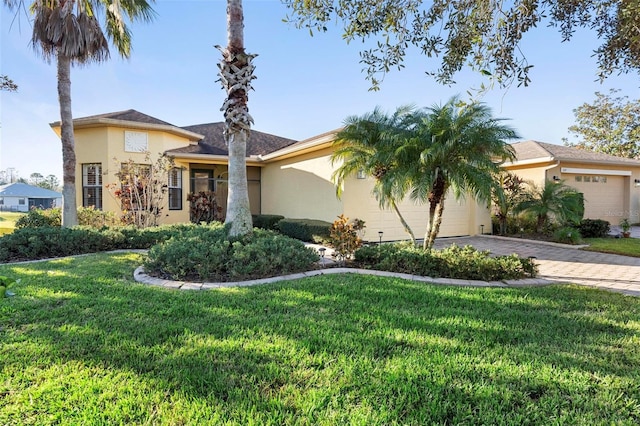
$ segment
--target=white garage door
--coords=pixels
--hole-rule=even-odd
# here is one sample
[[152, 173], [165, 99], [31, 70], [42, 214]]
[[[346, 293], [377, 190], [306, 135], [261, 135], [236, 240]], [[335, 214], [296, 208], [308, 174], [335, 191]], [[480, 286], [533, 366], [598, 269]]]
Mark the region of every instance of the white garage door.
[[624, 212], [624, 187], [625, 177], [621, 176], [581, 175], [573, 175], [565, 182], [584, 194], [585, 206], [585, 211], [584, 218], [607, 220], [613, 224], [617, 224]]

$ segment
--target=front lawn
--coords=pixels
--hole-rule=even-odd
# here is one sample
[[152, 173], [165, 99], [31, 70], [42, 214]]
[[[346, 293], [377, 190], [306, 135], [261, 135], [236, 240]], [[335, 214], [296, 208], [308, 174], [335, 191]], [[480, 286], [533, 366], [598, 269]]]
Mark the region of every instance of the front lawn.
[[375, 425], [406, 424], [638, 424], [640, 420], [640, 299], [576, 286], [555, 286], [536, 288], [469, 288], [438, 286], [372, 276], [332, 275], [260, 286], [209, 291], [178, 291], [140, 285], [132, 280], [133, 269], [142, 262], [138, 254], [96, 254], [37, 263], [0, 265], [0, 275], [22, 279], [12, 290], [17, 294], [0, 302], [0, 424], [188, 424], [325, 425], [348, 424]]
[[590, 238], [584, 239], [585, 244], [589, 244], [589, 246], [584, 248], [584, 250], [623, 255], [636, 257], [640, 257], [640, 239], [636, 238], [616, 238], [609, 237], [605, 238]]
[[15, 228], [15, 224], [18, 219], [24, 215], [24, 213], [12, 212], [0, 212], [0, 235], [11, 233]]

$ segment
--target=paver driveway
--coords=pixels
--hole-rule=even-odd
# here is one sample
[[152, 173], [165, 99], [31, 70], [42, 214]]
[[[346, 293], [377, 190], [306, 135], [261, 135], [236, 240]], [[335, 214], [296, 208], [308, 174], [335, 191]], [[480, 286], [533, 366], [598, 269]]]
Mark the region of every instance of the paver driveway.
[[480, 250], [488, 250], [497, 255], [503, 255], [515, 253], [522, 257], [534, 256], [539, 267], [540, 278], [563, 282], [568, 282], [611, 290], [634, 296], [640, 296], [640, 258], [585, 251], [569, 246], [526, 240], [488, 236], [477, 236], [473, 237], [447, 238], [436, 240], [435, 248], [440, 248], [448, 246], [452, 243], [459, 245], [471, 245]]

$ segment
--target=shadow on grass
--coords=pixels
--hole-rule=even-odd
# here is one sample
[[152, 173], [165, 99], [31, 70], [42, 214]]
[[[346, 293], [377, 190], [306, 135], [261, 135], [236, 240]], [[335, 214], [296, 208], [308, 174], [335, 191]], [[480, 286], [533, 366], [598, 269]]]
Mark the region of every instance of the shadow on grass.
[[[319, 277], [255, 287], [198, 292], [175, 291], [138, 285], [131, 278], [137, 255], [95, 255], [66, 261], [0, 267], [0, 273], [24, 278], [15, 298], [0, 303], [1, 337], [9, 368], [26, 368], [31, 363], [43, 364], [73, 361], [136, 373], [152, 383], [155, 391], [202, 400], [239, 422], [260, 419], [260, 413], [270, 413], [269, 420], [304, 419], [308, 422], [350, 420], [356, 414], [375, 423], [400, 422], [460, 423], [472, 418], [481, 422], [499, 418], [505, 423], [546, 419], [563, 413], [570, 419], [585, 419], [585, 412], [600, 413], [608, 422], [640, 415], [640, 405], [624, 408], [596, 398], [578, 405], [585, 393], [601, 392], [607, 377], [617, 377], [617, 385], [626, 396], [640, 402], [640, 368], [638, 350], [640, 305], [636, 299], [575, 287], [504, 289], [441, 287], [393, 279], [348, 275]], [[26, 341], [39, 345], [38, 360], [34, 358]]]

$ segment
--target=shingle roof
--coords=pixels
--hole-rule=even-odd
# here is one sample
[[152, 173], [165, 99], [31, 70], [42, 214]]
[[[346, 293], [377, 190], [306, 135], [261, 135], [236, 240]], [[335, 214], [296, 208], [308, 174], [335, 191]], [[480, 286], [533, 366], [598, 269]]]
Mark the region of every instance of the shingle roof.
[[[198, 144], [166, 151], [172, 153], [210, 154], [215, 155], [228, 155], [228, 149], [223, 138], [224, 122], [213, 123], [185, 126], [181, 128], [205, 136]], [[296, 141], [291, 139], [281, 137], [261, 132], [255, 130], [251, 130], [249, 139], [247, 143], [247, 156], [256, 155], [265, 155], [296, 143]]]
[[0, 186], [0, 196], [12, 196], [16, 197], [39, 198], [61, 198], [62, 194], [54, 191], [23, 183], [17, 182]]
[[515, 143], [512, 144], [518, 161], [541, 159], [550, 157], [555, 160], [597, 163], [640, 165], [640, 160], [618, 157], [606, 154], [581, 149], [577, 148], [529, 140]]
[[167, 122], [148, 115], [140, 112], [133, 109], [128, 110], [108, 113], [78, 118], [77, 120], [91, 120], [104, 118], [109, 119], [142, 123], [147, 124], [165, 125], [174, 126], [173, 124]]

